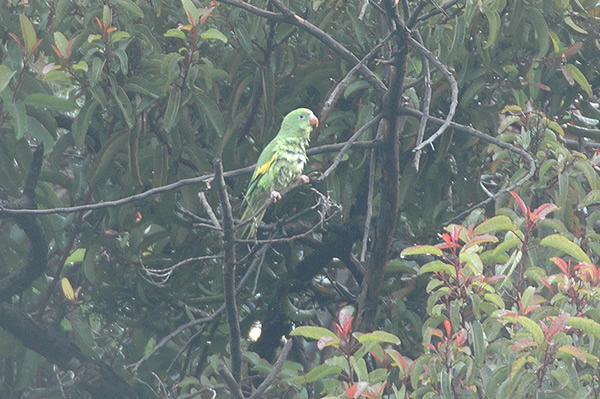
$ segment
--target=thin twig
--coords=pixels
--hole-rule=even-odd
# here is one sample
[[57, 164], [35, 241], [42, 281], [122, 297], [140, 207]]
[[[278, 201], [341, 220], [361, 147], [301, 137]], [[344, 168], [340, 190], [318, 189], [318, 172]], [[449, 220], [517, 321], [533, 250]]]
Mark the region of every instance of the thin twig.
[[236, 263], [234, 229], [233, 216], [225, 181], [223, 175], [223, 168], [221, 159], [214, 160], [215, 178], [215, 182], [219, 196], [221, 205], [224, 211], [223, 226], [223, 245], [224, 249], [223, 268], [223, 286], [227, 318], [229, 329], [229, 340], [231, 355], [231, 365], [233, 378], [237, 381], [239, 387], [241, 383], [242, 357], [241, 348], [241, 335], [236, 302], [235, 282], [236, 268]]
[[[69, 207], [43, 209], [21, 208], [12, 208], [0, 205], [0, 217], [4, 215], [15, 215], [22, 214], [43, 215], [65, 213], [73, 213], [83, 211], [88, 211], [121, 206], [127, 204], [141, 201], [156, 195], [176, 190], [185, 186], [210, 182], [215, 177], [212, 173], [196, 177], [183, 179], [170, 184], [153, 188], [144, 192], [116, 200]], [[310, 156], [328, 152], [337, 152], [346, 145], [346, 142], [334, 144], [328, 144], [312, 148], [307, 150], [307, 155]], [[251, 173], [254, 171], [256, 164], [223, 173], [224, 178], [232, 178]], [[376, 147], [381, 144], [375, 140], [359, 142], [353, 143], [351, 147], [361, 149], [367, 149]]]
[[214, 225], [217, 229], [221, 230], [222, 228], [206, 197], [205, 193], [203, 191], [199, 191], [198, 193], [198, 197], [202, 205], [209, 216]]
[[[431, 84], [431, 78], [428, 58], [423, 55], [421, 55], [423, 67], [424, 87], [424, 95], [422, 111], [424, 116], [421, 118], [416, 141], [417, 146], [423, 142], [424, 133], [427, 125], [427, 116], [429, 115], [431, 95], [432, 95]], [[419, 169], [420, 159], [422, 154], [422, 150], [416, 151], [413, 163], [414, 168], [418, 171]], [[422, 43], [423, 41], [418, 31], [414, 31], [416, 38]]]
[[[284, 21], [293, 25], [297, 26], [319, 40], [336, 53], [347, 62], [353, 65], [357, 65], [360, 61], [354, 54], [322, 30], [299, 16], [284, 5], [278, 0], [271, 0], [271, 2], [286, 18]], [[367, 66], [363, 65], [360, 68], [361, 75], [381, 94], [385, 93], [388, 90], [386, 86]], [[227, 4], [238, 3], [233, 0], [227, 0]]]
[[371, 149], [371, 153], [369, 169], [369, 176], [367, 198], [367, 202], [366, 217], [363, 236], [362, 241], [362, 245], [360, 257], [360, 262], [364, 263], [366, 259], [366, 255], [368, 243], [370, 232], [371, 220], [373, 212], [372, 202], [373, 198], [374, 186], [375, 174], [376, 162], [375, 149]]
[[[479, 138], [483, 140], [515, 153], [524, 158], [529, 164], [528, 173], [516, 182], [500, 190], [492, 196], [484, 200], [446, 221], [446, 224], [461, 218], [473, 210], [490, 202], [502, 194], [515, 189], [523, 184], [535, 174], [536, 168], [535, 160], [529, 153], [522, 149], [518, 148], [511, 144], [502, 141], [494, 137], [488, 135], [474, 128], [453, 122], [448, 125], [452, 128]], [[399, 112], [420, 118], [423, 114], [419, 111], [412, 109], [402, 107]], [[437, 124], [444, 124], [444, 120], [429, 115], [428, 119]]]
[[[209, 316], [200, 319], [196, 319], [182, 325], [167, 335], [159, 342], [145, 355], [135, 363], [128, 365], [127, 368], [131, 368], [135, 374], [141, 365], [163, 347], [183, 331], [194, 326], [214, 321], [225, 309], [225, 304], [223, 304]], [[263, 258], [263, 253], [267, 251], [270, 247], [268, 244], [256, 251], [255, 257], [248, 269], [236, 287], [236, 294], [243, 288], [252, 274], [256, 269]]]
[[[453, 0], [441, 6], [438, 6], [429, 12], [417, 18], [416, 21], [417, 23], [427, 19], [435, 15], [442, 13], [447, 9], [457, 4], [460, 0]], [[408, 26], [412, 26], [412, 23], [411, 25]]]
[[245, 399], [245, 398], [240, 388], [239, 383], [231, 373], [228, 368], [224, 364], [218, 368], [218, 373], [222, 376], [225, 382], [229, 389], [231, 394], [234, 399]]
[[425, 141], [413, 148], [413, 152], [418, 151], [430, 144], [438, 137], [446, 131], [454, 116], [458, 102], [458, 85], [453, 75], [431, 52], [415, 39], [409, 35], [406, 35], [406, 39], [412, 47], [416, 49], [420, 54], [428, 59], [434, 66], [440, 72], [446, 77], [451, 89], [451, 101], [447, 115], [443, 123], [437, 131]]
[[378, 122], [382, 118], [382, 114], [379, 114], [372, 119], [364, 125], [356, 132], [355, 132], [340, 151], [334, 160], [333, 164], [316, 180], [320, 182], [327, 178], [337, 167], [346, 153], [351, 147], [354, 142], [366, 131], [373, 125]]
[[273, 365], [271, 370], [260, 385], [258, 386], [256, 390], [248, 399], [257, 399], [261, 398], [264, 392], [273, 382], [281, 370], [285, 361], [286, 360], [291, 349], [293, 341], [289, 338], [285, 343], [283, 348], [277, 360]]
[[[166, 268], [162, 269], [155, 269], [147, 267], [142, 264], [144, 272], [147, 274], [150, 279], [145, 280], [157, 286], [164, 286], [176, 269], [186, 264], [198, 261], [210, 260], [217, 259], [222, 257], [222, 255], [207, 255], [205, 256], [201, 256], [188, 258], [174, 264]], [[153, 278], [161, 279], [159, 281], [154, 281]]]
[[336, 86], [331, 93], [325, 102], [319, 114], [322, 123], [325, 124], [329, 113], [343, 92], [350, 83], [352, 77], [359, 68], [363, 65], [389, 40], [393, 37], [394, 32], [390, 32], [384, 39], [370, 50], [346, 75]]

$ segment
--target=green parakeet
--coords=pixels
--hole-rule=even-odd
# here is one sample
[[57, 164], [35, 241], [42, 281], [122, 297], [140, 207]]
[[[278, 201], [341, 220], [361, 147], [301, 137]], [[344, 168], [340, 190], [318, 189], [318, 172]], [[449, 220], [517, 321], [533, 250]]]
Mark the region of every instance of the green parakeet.
[[[258, 159], [256, 167], [248, 186], [246, 194], [247, 206], [241, 220], [245, 221], [249, 218], [255, 217], [244, 229], [240, 236], [247, 238], [254, 238], [258, 226], [264, 216], [266, 209], [257, 214], [256, 213], [269, 197], [275, 202], [281, 198], [280, 191], [302, 176], [303, 169], [307, 161], [306, 150], [313, 127], [318, 126], [318, 119], [310, 109], [299, 108], [286, 115], [278, 133], [264, 149]], [[304, 176], [307, 183], [309, 178]]]

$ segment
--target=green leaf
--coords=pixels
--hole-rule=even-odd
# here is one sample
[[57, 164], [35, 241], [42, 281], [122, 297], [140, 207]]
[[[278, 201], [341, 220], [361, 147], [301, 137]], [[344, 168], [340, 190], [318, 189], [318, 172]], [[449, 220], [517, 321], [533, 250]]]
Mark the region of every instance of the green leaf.
[[475, 236], [497, 231], [516, 230], [516, 227], [512, 221], [508, 216], [502, 215], [498, 215], [486, 220], [478, 225], [473, 229], [473, 235]]
[[572, 64], [567, 64], [567, 68], [568, 68], [573, 78], [586, 93], [588, 96], [592, 96], [592, 89], [587, 79], [583, 73], [574, 65]]
[[189, 23], [193, 25], [197, 24], [199, 21], [200, 16], [200, 12], [198, 8], [193, 4], [192, 0], [182, 0], [182, 4], [188, 18]]
[[539, 345], [543, 344], [544, 338], [544, 334], [542, 329], [536, 322], [525, 316], [516, 316], [516, 322], [521, 325], [531, 333], [535, 342]]
[[302, 326], [294, 329], [290, 334], [290, 336], [301, 336], [306, 338], [318, 340], [325, 336], [334, 338], [338, 338], [333, 332], [325, 328], [320, 327], [308, 326]]
[[69, 112], [77, 109], [77, 105], [73, 102], [57, 97], [39, 93], [28, 95], [24, 100], [25, 105], [34, 107], [39, 108], [44, 108], [50, 110]]
[[389, 343], [397, 345], [401, 344], [400, 343], [400, 339], [394, 335], [390, 333], [383, 331], [372, 331], [374, 332], [361, 334], [358, 338], [358, 342], [363, 343], [373, 342], [380, 343]]
[[564, 19], [565, 23], [574, 30], [579, 33], [587, 35], [588, 33], [587, 31], [576, 24], [570, 16], [566, 16]]
[[72, 132], [74, 140], [75, 146], [80, 149], [84, 148], [85, 141], [90, 124], [96, 110], [100, 103], [95, 99], [92, 98], [91, 100], [87, 101], [76, 117], [73, 123], [72, 128]]
[[30, 137], [34, 138], [39, 142], [44, 142], [45, 153], [51, 153], [53, 149], [54, 145], [54, 137], [42, 123], [33, 117], [28, 115], [26, 118], [26, 132]]
[[528, 357], [527, 356], [523, 356], [518, 358], [513, 361], [511, 369], [510, 378], [512, 381], [514, 378], [517, 374], [525, 365], [528, 361]]
[[595, 321], [594, 320], [582, 317], [577, 317], [573, 316], [568, 318], [567, 325], [572, 327], [583, 330], [583, 331], [592, 335], [600, 339], [600, 324]]
[[196, 93], [194, 97], [197, 103], [200, 107], [202, 112], [203, 117], [211, 124], [220, 138], [225, 130], [225, 122], [222, 114], [217, 104], [212, 99], [201, 93]]
[[321, 380], [327, 376], [338, 375], [342, 372], [342, 368], [338, 366], [332, 366], [327, 364], [323, 364], [316, 367], [311, 370], [303, 376], [292, 377], [289, 381], [291, 383], [308, 383]]
[[432, 272], [445, 273], [455, 277], [456, 275], [456, 269], [451, 265], [438, 260], [433, 261], [428, 263], [424, 265], [420, 268], [420, 274], [423, 274]]
[[485, 341], [482, 324], [478, 320], [474, 320], [472, 324], [472, 329], [471, 333], [474, 352], [474, 358], [476, 365], [483, 365], [484, 358], [485, 354]]
[[60, 52], [63, 57], [67, 57], [67, 50], [69, 43], [67, 39], [63, 33], [61, 32], [54, 32], [54, 41], [56, 46]]
[[532, 7], [525, 7], [524, 12], [525, 15], [533, 26], [537, 35], [538, 53], [535, 55], [540, 58], [544, 57], [548, 51], [550, 47], [550, 40], [549, 29], [543, 14], [536, 8]]
[[144, 14], [143, 10], [132, 1], [130, 0], [115, 0], [117, 4], [121, 6], [124, 9], [130, 14], [135, 17], [139, 18], [143, 18]]
[[495, 42], [498, 35], [501, 21], [500, 16], [495, 10], [489, 10], [484, 13], [488, 21], [489, 30], [488, 35], [485, 46], [482, 48], [486, 49], [490, 48]]
[[503, 309], [505, 308], [505, 304], [501, 297], [498, 295], [494, 293], [487, 293], [484, 295], [484, 299], [494, 304], [499, 309]]
[[32, 24], [28, 18], [25, 15], [21, 14], [19, 16], [20, 21], [21, 29], [24, 39], [25, 48], [28, 54], [30, 54], [37, 41], [37, 38], [35, 30]]
[[572, 345], [564, 345], [558, 348], [558, 353], [562, 353], [567, 355], [578, 359], [584, 363], [587, 363], [586, 351]]
[[[115, 31], [117, 32], [113, 32], [110, 36], [110, 40], [111, 42], [115, 42], [131, 38], [131, 36], [128, 32], [122, 31]], [[123, 51], [125, 51], [122, 49], [117, 49]]]
[[9, 84], [12, 77], [15, 73], [15, 71], [13, 71], [8, 67], [5, 65], [0, 65], [0, 91], [4, 90], [8, 85]]
[[133, 112], [133, 107], [128, 97], [123, 88], [117, 85], [111, 85], [110, 90], [129, 128], [133, 128], [135, 125], [135, 118]]
[[172, 86], [169, 96], [166, 110], [164, 115], [164, 119], [163, 123], [165, 131], [169, 132], [177, 122], [181, 98], [181, 90], [176, 86]]
[[544, 237], [539, 244], [548, 247], [557, 249], [571, 256], [580, 262], [592, 263], [590, 259], [580, 247], [571, 241], [567, 238], [558, 234], [555, 234]]
[[600, 190], [593, 190], [589, 192], [588, 192], [584, 198], [580, 201], [577, 207], [579, 211], [580, 210], [592, 204], [600, 202]]
[[227, 43], [227, 38], [222, 32], [218, 30], [213, 28], [210, 28], [200, 34], [201, 38], [206, 40], [209, 39], [214, 39], [222, 41], [223, 43]]
[[166, 32], [164, 34], [165, 37], [168, 37], [179, 38], [183, 40], [187, 39], [185, 34], [182, 30], [174, 28], [173, 28], [171, 29], [170, 29]]
[[130, 91], [149, 96], [155, 99], [161, 97], [160, 90], [149, 81], [141, 77], [135, 76], [127, 80], [123, 87], [125, 91]]
[[79, 263], [83, 262], [86, 252], [86, 248], [78, 248], [68, 256], [64, 263], [65, 266], [72, 264]]
[[98, 82], [99, 80], [105, 64], [105, 60], [102, 58], [98, 57], [94, 57], [92, 61], [92, 65], [90, 74], [89, 75], [89, 83], [91, 87], [95, 86]]
[[401, 252], [400, 256], [402, 257], [416, 255], [426, 255], [443, 256], [442, 250], [434, 246], [430, 245], [417, 245], [412, 247], [406, 248]]

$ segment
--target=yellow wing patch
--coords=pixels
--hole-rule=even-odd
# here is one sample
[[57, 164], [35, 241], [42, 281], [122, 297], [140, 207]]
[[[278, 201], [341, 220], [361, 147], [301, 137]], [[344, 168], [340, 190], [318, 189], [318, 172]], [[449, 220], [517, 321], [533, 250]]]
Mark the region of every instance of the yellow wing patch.
[[265, 174], [269, 169], [273, 162], [275, 161], [276, 157], [276, 153], [274, 153], [270, 160], [260, 167], [256, 169], [254, 176], [255, 177]]

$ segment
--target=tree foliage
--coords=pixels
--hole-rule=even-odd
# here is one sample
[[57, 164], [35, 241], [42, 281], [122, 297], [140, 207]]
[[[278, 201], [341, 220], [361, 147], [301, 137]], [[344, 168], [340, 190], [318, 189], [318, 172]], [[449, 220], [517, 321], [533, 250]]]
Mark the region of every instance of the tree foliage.
[[[594, 0], [495, 0], [393, 1], [282, 0], [237, 1], [29, 0], [0, 3], [0, 299], [0, 396], [10, 398], [130, 398], [387, 397], [596, 397], [600, 397], [598, 286], [599, 163], [600, 111], [598, 100], [599, 9]], [[236, 240], [247, 182], [257, 156], [277, 131], [283, 115], [297, 107], [311, 108], [321, 119], [313, 134], [309, 156], [310, 185], [294, 184], [277, 204], [271, 204], [255, 240]]]

